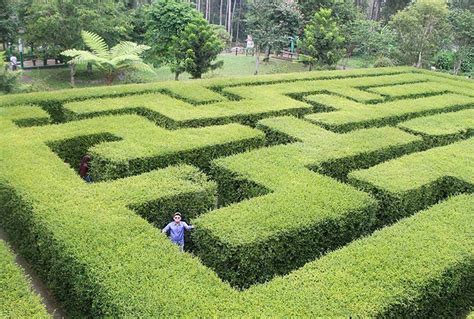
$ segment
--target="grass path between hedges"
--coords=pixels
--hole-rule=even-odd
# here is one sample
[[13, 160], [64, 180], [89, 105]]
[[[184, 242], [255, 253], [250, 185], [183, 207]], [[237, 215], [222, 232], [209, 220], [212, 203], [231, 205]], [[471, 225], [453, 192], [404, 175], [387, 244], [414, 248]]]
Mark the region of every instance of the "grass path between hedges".
[[[7, 245], [10, 249], [14, 256], [14, 264], [24, 272], [27, 276], [31, 289], [35, 295], [39, 295], [41, 297], [41, 301], [45, 308], [48, 314], [53, 318], [66, 318], [66, 314], [52, 293], [38, 276], [29, 263], [21, 256], [17, 252], [15, 246]], [[8, 237], [0, 227], [0, 245], [9, 244]]]

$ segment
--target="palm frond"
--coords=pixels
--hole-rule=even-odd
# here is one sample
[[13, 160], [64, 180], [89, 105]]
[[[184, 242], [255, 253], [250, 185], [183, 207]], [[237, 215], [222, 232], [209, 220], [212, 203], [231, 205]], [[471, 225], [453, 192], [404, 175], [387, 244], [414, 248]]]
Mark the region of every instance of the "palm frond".
[[155, 73], [155, 71], [153, 67], [141, 61], [130, 64], [130, 67], [137, 70], [150, 73]]
[[113, 47], [110, 51], [112, 59], [113, 58], [118, 57], [122, 55], [137, 55], [137, 56], [141, 54], [145, 51], [149, 49], [150, 49], [150, 47], [145, 45], [139, 45], [135, 43], [127, 41], [123, 41]]
[[82, 38], [87, 47], [90, 48], [93, 53], [99, 57], [104, 58], [108, 58], [110, 53], [109, 54], [109, 49], [107, 44], [106, 44], [104, 39], [98, 35], [92, 32], [82, 30], [81, 34]]
[[91, 63], [99, 66], [104, 63], [108, 63], [107, 59], [102, 58], [88, 51], [72, 49], [68, 50], [66, 50], [61, 53], [62, 55], [73, 58], [68, 62], [77, 65]]
[[110, 60], [111, 63], [116, 65], [119, 66], [124, 65], [122, 64], [133, 63], [139, 61], [141, 61], [141, 59], [139, 56], [135, 55], [120, 55], [122, 56], [118, 56]]
[[139, 57], [135, 55], [125, 55], [127, 56], [122, 56], [115, 58], [111, 61], [114, 65], [115, 64], [118, 69], [134, 69], [146, 72], [149, 72], [154, 73], [154, 68], [149, 65], [143, 62], [140, 57]]

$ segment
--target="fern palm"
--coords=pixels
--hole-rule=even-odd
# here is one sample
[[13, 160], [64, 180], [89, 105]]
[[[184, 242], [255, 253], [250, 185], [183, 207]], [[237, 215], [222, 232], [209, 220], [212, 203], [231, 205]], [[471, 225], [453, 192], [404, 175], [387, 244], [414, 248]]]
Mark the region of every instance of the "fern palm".
[[107, 83], [110, 85], [120, 72], [133, 69], [149, 72], [153, 72], [153, 68], [144, 63], [140, 55], [151, 47], [127, 41], [123, 41], [111, 48], [109, 48], [102, 37], [92, 32], [82, 31], [81, 35], [84, 42], [90, 51], [71, 49], [63, 51], [62, 55], [72, 58], [69, 63], [74, 65], [87, 64], [89, 63], [96, 66], [100, 70], [105, 73]]

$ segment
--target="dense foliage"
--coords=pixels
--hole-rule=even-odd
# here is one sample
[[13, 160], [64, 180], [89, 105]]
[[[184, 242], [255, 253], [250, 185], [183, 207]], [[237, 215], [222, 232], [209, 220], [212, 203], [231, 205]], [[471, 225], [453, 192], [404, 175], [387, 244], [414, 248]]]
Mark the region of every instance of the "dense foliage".
[[339, 29], [330, 9], [322, 9], [315, 13], [310, 23], [306, 25], [301, 43], [301, 49], [303, 56], [303, 62], [309, 65], [311, 70], [314, 65], [318, 65], [322, 66], [327, 65], [334, 65], [344, 54], [343, 46], [344, 42], [344, 38]]
[[132, 42], [123, 41], [111, 48], [108, 47], [104, 39], [94, 33], [86, 31], [82, 31], [81, 35], [85, 45], [92, 51], [87, 51], [74, 49], [70, 49], [62, 52], [62, 55], [72, 59], [68, 62], [73, 65], [86, 64], [90, 64], [94, 65], [105, 74], [107, 82], [110, 85], [120, 72], [135, 69], [152, 72], [151, 67], [144, 63], [140, 56], [145, 50], [150, 48], [145, 45], [138, 45]]
[[81, 30], [88, 30], [97, 34], [104, 38], [107, 44], [114, 44], [127, 37], [130, 32], [130, 17], [127, 13], [123, 3], [111, 0], [106, 0], [99, 3], [93, 0], [88, 0], [79, 2], [72, 0], [66, 0], [64, 1], [34, 1], [24, 6], [24, 12], [22, 18], [24, 29], [24, 39], [27, 44], [35, 48], [43, 57], [59, 57], [60, 52], [73, 47], [82, 48], [81, 34]]
[[188, 72], [194, 78], [201, 78], [202, 74], [220, 67], [224, 64], [222, 61], [211, 63], [223, 49], [223, 44], [206, 20], [199, 18], [186, 25], [182, 31], [172, 38], [170, 49], [174, 57], [174, 61], [171, 65], [172, 70], [176, 75], [176, 79], [181, 72]]
[[448, 17], [448, 8], [444, 1], [440, 0], [418, 0], [392, 17], [390, 24], [395, 31], [399, 48], [399, 58], [403, 63], [415, 65], [419, 67], [428, 62], [433, 55], [446, 41], [446, 34], [449, 30]]

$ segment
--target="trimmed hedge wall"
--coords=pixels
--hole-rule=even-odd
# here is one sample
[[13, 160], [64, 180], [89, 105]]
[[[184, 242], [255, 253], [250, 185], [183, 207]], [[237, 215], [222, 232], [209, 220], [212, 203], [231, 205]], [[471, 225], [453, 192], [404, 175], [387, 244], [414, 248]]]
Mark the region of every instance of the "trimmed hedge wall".
[[20, 267], [14, 262], [14, 256], [4, 241], [0, 240], [0, 313], [0, 317], [5, 318], [50, 318], [39, 296], [33, 292], [28, 279]]
[[426, 151], [412, 154], [380, 164], [371, 168], [350, 173], [349, 180], [354, 184], [374, 193], [381, 201], [384, 208], [385, 215], [380, 217], [386, 222], [390, 222], [413, 213], [435, 203], [448, 196], [457, 193], [474, 192], [474, 171], [471, 166], [474, 161], [474, 139], [470, 139], [446, 146], [434, 148]]
[[415, 117], [437, 113], [450, 110], [452, 111], [471, 107], [474, 103], [474, 98], [462, 95], [450, 94], [445, 94], [437, 96], [431, 96], [405, 100], [399, 100], [381, 103], [374, 105], [366, 105], [349, 100], [341, 97], [324, 94], [305, 97], [306, 99], [325, 106], [334, 108], [337, 111], [325, 113], [316, 113], [308, 115], [305, 118], [311, 121], [329, 128], [333, 130], [344, 132], [365, 127], [392, 125], [405, 120]]
[[264, 135], [259, 131], [237, 124], [228, 124], [228, 125], [191, 129], [184, 129], [171, 132], [159, 129], [139, 132], [133, 136], [129, 136], [122, 141], [105, 144], [100, 144], [91, 149], [92, 158], [91, 167], [91, 176], [97, 180], [105, 180], [128, 176], [179, 163], [189, 163], [204, 169], [208, 169], [210, 161], [214, 158], [248, 150], [261, 146], [265, 143]]
[[95, 183], [90, 187], [92, 192], [99, 194], [115, 205], [126, 207], [132, 209], [160, 229], [172, 220], [172, 214], [177, 211], [183, 212], [183, 218], [189, 219], [193, 218], [216, 207], [216, 186], [214, 182], [208, 180], [206, 176], [193, 167], [185, 165], [179, 165], [161, 170], [148, 172], [143, 174], [106, 183]]
[[426, 117], [413, 119], [399, 124], [398, 127], [399, 127], [408, 131], [417, 133], [422, 135], [426, 138], [430, 138], [441, 142], [445, 140], [451, 141], [454, 136], [459, 136], [467, 138], [473, 135], [474, 129], [474, 109], [467, 109], [453, 112], [438, 114]]
[[[47, 143], [61, 158], [71, 165], [72, 170], [77, 172], [80, 159], [87, 153], [92, 154], [91, 171], [92, 179], [99, 180], [112, 179], [136, 174], [180, 163], [191, 163], [202, 168], [208, 167], [211, 160], [216, 157], [244, 151], [261, 146], [265, 143], [265, 136], [261, 131], [237, 124], [199, 128], [191, 128], [171, 131], [158, 127], [149, 121], [136, 115], [122, 115], [120, 116], [110, 116], [70, 122], [53, 126], [37, 127], [25, 129], [18, 133], [18, 137], [34, 139], [37, 134], [41, 135], [42, 141]], [[94, 144], [106, 141], [108, 143]]]
[[0, 124], [6, 129], [7, 127], [12, 128], [16, 126], [22, 127], [23, 126], [31, 126], [47, 124], [51, 121], [50, 120], [47, 112], [37, 106], [13, 106], [11, 107], [0, 107]]
[[372, 230], [375, 223], [376, 206], [371, 198], [330, 178], [311, 172], [308, 168], [333, 160], [369, 154], [375, 151], [395, 155], [394, 149], [404, 146], [409, 148], [422, 139], [393, 128], [370, 129], [348, 134], [338, 134], [324, 130], [308, 122], [290, 117], [264, 119], [259, 124], [302, 141], [298, 143], [261, 149], [216, 160], [211, 175], [219, 183], [220, 205], [226, 205], [246, 198], [259, 197], [228, 206], [204, 215], [194, 221], [198, 229], [192, 234], [195, 251], [203, 261], [234, 286], [245, 288], [254, 283], [267, 281], [277, 274], [285, 274], [322, 254]]
[[368, 91], [390, 97], [391, 98], [395, 98], [435, 94], [439, 94], [449, 92], [474, 97], [473, 89], [472, 85], [460, 85], [459, 81], [452, 81], [444, 79], [437, 79], [435, 76], [431, 77], [429, 82], [418, 83], [402, 84], [398, 85], [369, 88]]
[[[370, 88], [419, 83], [449, 83], [468, 91], [472, 83], [411, 68], [380, 69], [313, 73], [232, 79], [96, 88], [0, 97], [0, 110], [16, 110], [5, 105], [35, 104], [43, 108], [17, 106], [19, 114], [0, 114], [0, 224], [63, 304], [71, 317], [237, 317], [260, 316], [364, 317], [453, 316], [466, 313], [473, 301], [472, 196], [459, 196], [363, 239], [348, 243], [387, 221], [377, 215], [379, 203], [371, 196], [312, 170], [345, 180], [348, 169], [363, 168], [397, 156], [431, 147], [426, 135], [417, 136], [389, 127], [338, 134], [321, 129], [305, 120], [292, 118], [260, 119], [288, 113], [301, 117], [310, 112], [327, 111], [332, 105], [307, 104], [307, 97], [317, 94], [370, 104], [371, 110], [386, 106], [387, 97], [370, 92]], [[86, 149], [97, 152], [104, 151], [110, 163], [123, 160], [133, 163], [132, 152], [139, 158], [151, 158], [168, 150], [205, 169], [212, 161], [211, 176], [219, 182], [217, 186], [196, 168], [184, 165], [101, 183], [85, 184], [64, 160], [74, 164]], [[253, 286], [243, 292], [233, 289], [192, 254], [182, 253], [159, 231], [173, 210], [181, 210], [198, 226], [192, 233], [195, 244], [217, 250], [205, 263], [227, 256], [233, 263], [227, 266], [242, 274], [225, 270], [236, 286], [244, 287], [286, 273], [309, 261], [303, 268], [264, 284]], [[132, 112], [147, 116], [159, 125], [177, 131], [167, 131], [135, 114], [75, 121], [92, 114], [77, 115], [62, 105], [71, 102], [98, 103], [120, 97], [132, 104], [132, 96], [151, 104], [121, 109], [118, 98], [115, 112]], [[414, 113], [389, 115], [363, 125], [382, 125], [398, 123], [406, 118], [471, 107], [467, 94], [428, 96], [437, 92], [421, 92], [425, 99], [440, 103]], [[456, 187], [453, 180], [442, 177], [434, 188], [443, 190], [442, 194], [426, 195], [438, 200], [455, 191], [472, 192], [472, 181]], [[238, 153], [264, 144], [288, 143], [211, 161], [224, 153], [208, 151], [212, 144]], [[184, 105], [191, 111], [169, 107], [167, 116], [148, 98], [154, 94]], [[139, 163], [124, 174], [111, 171], [115, 177], [147, 171], [157, 166], [170, 164], [171, 157], [147, 164]], [[216, 125], [235, 121], [255, 126], [268, 133], [265, 141], [260, 131], [238, 125], [183, 131], [180, 126]], [[472, 145], [463, 148], [450, 156], [456, 160], [470, 152]], [[22, 128], [17, 125], [30, 126], [38, 123], [72, 121], [65, 124]], [[342, 131], [360, 127], [358, 121], [350, 120], [345, 128], [330, 127]], [[445, 97], [454, 97], [463, 104], [446, 107]], [[201, 155], [185, 153], [199, 144]], [[156, 135], [163, 140], [158, 149], [154, 143]], [[224, 207], [207, 214], [217, 203]], [[250, 269], [256, 270], [247, 278], [241, 277]], [[106, 139], [120, 139], [90, 147]], [[450, 174], [452, 167], [440, 162]], [[396, 211], [389, 218], [400, 218]], [[96, 161], [94, 169], [102, 169]]]
[[444, 202], [394, 225], [375, 232], [369, 237], [358, 240], [307, 265], [287, 276], [276, 279], [269, 283], [251, 288], [244, 293], [243, 303], [247, 308], [248, 313], [259, 314], [276, 314], [283, 317], [339, 317], [450, 318], [459, 317], [468, 311], [474, 300], [474, 215], [472, 210], [474, 203], [474, 195], [462, 195], [451, 198]]
[[[199, 175], [194, 168], [170, 168], [163, 171], [153, 172], [113, 182], [88, 185], [82, 182], [75, 172], [66, 169], [60, 159], [46, 147], [34, 141], [21, 146], [2, 146], [2, 155], [13, 159], [19, 150], [22, 155], [14, 162], [6, 162], [0, 174], [0, 221], [22, 253], [32, 263], [39, 274], [48, 284], [71, 316], [129, 316], [184, 315], [189, 310], [181, 308], [182, 302], [198, 313], [212, 315], [216, 310], [218, 296], [224, 296], [233, 291], [221, 283], [214, 273], [186, 254], [179, 254], [178, 249], [155, 228], [126, 207], [149, 203], [154, 201], [165, 202], [175, 194], [180, 195], [193, 192], [196, 196], [187, 200], [194, 203], [183, 203], [186, 209], [193, 205], [200, 212], [211, 205], [215, 188], [211, 184], [200, 186]], [[203, 292], [208, 301], [192, 299], [199, 291]], [[176, 293], [174, 298], [162, 292], [171, 290]], [[15, 189], [5, 182], [5, 179], [16, 185]], [[202, 196], [207, 187], [208, 195]], [[178, 270], [170, 265], [179, 265]], [[173, 288], [173, 282], [179, 284]], [[154, 210], [159, 214], [160, 208]], [[20, 170], [14, 169], [20, 165]], [[48, 170], [41, 169], [48, 166]]]
[[[328, 145], [324, 145], [324, 148], [329, 148], [331, 143], [339, 146], [338, 150], [333, 149], [329, 154], [320, 153], [312, 155], [314, 159], [317, 159], [317, 164], [309, 165], [310, 169], [344, 181], [347, 179], [347, 175], [351, 170], [369, 167], [392, 158], [424, 149], [431, 145], [421, 138], [406, 134], [399, 130], [385, 127], [385, 128], [356, 131], [349, 134], [337, 134], [318, 128], [314, 125], [307, 122], [288, 117], [286, 118], [272, 118], [260, 121], [257, 127], [265, 132], [270, 145], [300, 141], [316, 147], [326, 143], [317, 139], [323, 139], [327, 141]], [[365, 144], [360, 147], [366, 151], [355, 155], [352, 151], [354, 144], [362, 145], [361, 143]], [[376, 141], [376, 146], [371, 144]], [[318, 143], [315, 146], [314, 140]]]
[[[169, 82], [123, 85], [61, 90], [50, 92], [40, 92], [0, 96], [0, 106], [12, 105], [29, 104], [40, 102], [48, 104], [56, 102], [76, 101], [101, 97], [116, 97], [135, 94], [140, 94], [152, 92], [177, 92], [176, 96], [192, 101], [197, 104], [212, 101], [220, 98], [205, 88], [217, 88], [222, 87], [223, 80], [226, 86], [251, 85], [259, 85], [283, 82], [289, 82], [316, 79], [322, 80], [352, 77], [356, 78], [370, 76], [376, 76], [390, 74], [413, 73], [422, 73], [418, 69], [407, 67], [398, 67], [396, 68], [355, 70], [347, 71], [323, 71], [303, 73], [267, 75], [235, 78], [217, 79], [212, 79], [199, 81], [179, 82]], [[432, 75], [426, 74], [425, 77]]]

